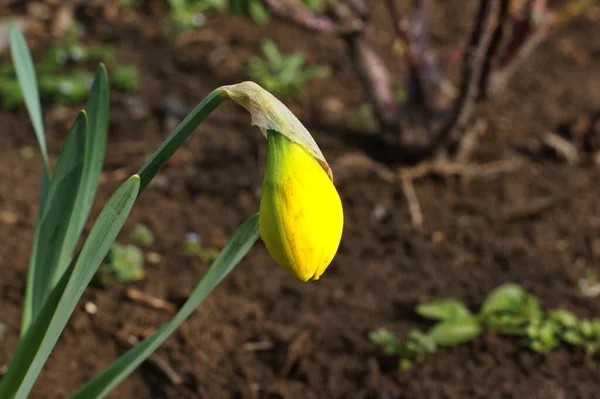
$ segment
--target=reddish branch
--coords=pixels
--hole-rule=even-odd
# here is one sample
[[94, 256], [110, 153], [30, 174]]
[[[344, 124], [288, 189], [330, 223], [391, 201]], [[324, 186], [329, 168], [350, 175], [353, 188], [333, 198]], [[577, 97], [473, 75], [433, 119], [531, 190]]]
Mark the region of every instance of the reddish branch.
[[[386, 0], [385, 4], [394, 24], [396, 35], [404, 43], [406, 50], [405, 60], [408, 67], [408, 102], [401, 108], [396, 104], [394, 75], [390, 72], [378, 53], [369, 12], [365, 0], [330, 0], [327, 14], [321, 15], [314, 14], [298, 0], [261, 0], [275, 15], [311, 30], [339, 35], [345, 39], [354, 66], [383, 131], [399, 134], [400, 150], [418, 157], [427, 156], [444, 144], [453, 133], [461, 130], [470, 119], [477, 101], [502, 89], [521, 64], [548, 35], [550, 30], [580, 15], [592, 4], [592, 0], [571, 0], [560, 12], [553, 12], [547, 9], [545, 0], [525, 0], [519, 3], [508, 0], [480, 0], [469, 42], [443, 57], [434, 55], [426, 49], [429, 0], [413, 0], [410, 12], [405, 14], [399, 9], [395, 0]], [[458, 93], [452, 101], [439, 101], [442, 96], [442, 72], [445, 64], [462, 57], [462, 70]], [[429, 138], [424, 142], [416, 143], [407, 138], [421, 136], [424, 130]], [[406, 120], [417, 121], [418, 126], [409, 123], [407, 128]], [[511, 9], [517, 4], [521, 4], [520, 9]], [[407, 130], [419, 131], [412, 135]]]

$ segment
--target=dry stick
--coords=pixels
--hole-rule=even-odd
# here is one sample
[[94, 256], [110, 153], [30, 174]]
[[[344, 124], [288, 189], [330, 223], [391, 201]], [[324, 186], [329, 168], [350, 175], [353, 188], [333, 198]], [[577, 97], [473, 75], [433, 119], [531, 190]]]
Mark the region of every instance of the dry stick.
[[[146, 360], [164, 373], [173, 385], [180, 385], [183, 383], [183, 379], [173, 368], [167, 360], [156, 353], [154, 353]], [[116, 333], [115, 335], [118, 341], [124, 346], [131, 348], [135, 346], [139, 343], [139, 339], [133, 335], [125, 331], [121, 330]]]
[[483, 119], [478, 119], [469, 130], [468, 128], [460, 141], [460, 142], [454, 158], [456, 162], [466, 164], [471, 160], [471, 157], [476, 148], [479, 139], [484, 133], [487, 129], [488, 125], [487, 121]]
[[338, 31], [338, 24], [326, 16], [322, 15], [317, 15], [313, 13], [303, 4], [295, 0], [262, 0], [262, 2], [271, 13], [276, 16], [294, 23], [308, 29], [326, 33], [334, 33]]
[[471, 35], [471, 39], [464, 57], [463, 75], [458, 98], [455, 102], [453, 112], [441, 132], [443, 136], [449, 135], [454, 129], [463, 127], [470, 117], [472, 113], [487, 54], [495, 29], [497, 17], [495, 18], [500, 8], [500, 2], [505, 0], [481, 0], [480, 4], [480, 8], [477, 14], [476, 24]]
[[574, 165], [580, 162], [579, 152], [576, 146], [568, 140], [554, 133], [549, 132], [545, 136], [543, 140], [544, 144], [552, 149], [569, 164]]
[[442, 161], [424, 162], [414, 167], [401, 169], [397, 172], [401, 178], [416, 179], [434, 175], [445, 177], [457, 176], [469, 178], [485, 178], [501, 174], [514, 172], [523, 165], [523, 161], [518, 158], [513, 159], [496, 161], [483, 164], [466, 164], [454, 162]]
[[126, 296], [132, 301], [146, 305], [156, 309], [164, 310], [170, 313], [174, 313], [177, 311], [177, 307], [174, 304], [146, 293], [140, 291], [133, 288], [129, 288], [126, 292]]
[[[129, 349], [135, 346], [140, 340], [132, 334], [124, 330], [115, 331], [108, 326], [100, 317], [94, 317], [92, 320], [93, 326], [99, 329], [103, 332], [109, 335], [114, 336], [119, 344]], [[174, 385], [179, 385], [183, 383], [183, 379], [173, 368], [168, 361], [157, 353], [153, 353], [146, 361], [154, 366], [159, 370], [165, 374]]]
[[496, 27], [491, 38], [490, 43], [486, 52], [480, 79], [479, 86], [477, 95], [481, 97], [485, 97], [489, 79], [492, 69], [492, 64], [495, 56], [498, 52], [503, 36], [509, 14], [509, 0], [502, 0], [501, 3], [497, 22], [496, 23]]
[[[372, 27], [367, 22], [369, 18], [369, 12], [363, 0], [350, 0], [346, 3], [336, 2], [331, 3], [331, 12], [341, 21], [335, 21], [327, 16], [314, 14], [307, 9], [305, 5], [296, 0], [262, 0], [263, 4], [277, 17], [288, 21], [307, 29], [330, 34], [341, 34], [347, 43], [354, 67], [368, 97], [383, 131], [392, 131], [395, 127], [399, 111], [395, 99], [392, 76], [377, 51], [373, 37]], [[353, 18], [355, 22], [347, 21]]]
[[386, 0], [386, 4], [393, 22], [394, 27], [397, 35], [402, 41], [406, 49], [405, 54], [405, 58], [409, 66], [409, 88], [411, 89], [410, 96], [411, 101], [420, 106], [425, 105], [426, 101], [422, 78], [420, 68], [420, 61], [419, 56], [423, 54], [418, 54], [413, 45], [413, 38], [409, 29], [409, 25], [411, 25], [407, 18], [403, 17], [397, 5], [396, 0]]
[[374, 108], [374, 112], [381, 126], [383, 131], [392, 131], [395, 129], [399, 111], [393, 90], [392, 77], [384, 62], [375, 49], [375, 44], [373, 38], [372, 26], [367, 26], [363, 32], [349, 35], [345, 37], [354, 67], [370, 101]]
[[400, 179], [401, 181], [403, 191], [408, 204], [409, 209], [411, 216], [411, 220], [412, 224], [415, 229], [420, 230], [423, 226], [423, 215], [418, 197], [415, 189], [413, 184], [413, 180], [409, 178], [404, 177]]
[[462, 129], [469, 120], [473, 112], [485, 62], [496, 26], [502, 0], [481, 0], [467, 49], [464, 54], [461, 80], [458, 97], [453, 102], [448, 116], [441, 122], [441, 126], [435, 129], [429, 142], [422, 148], [413, 151], [422, 156], [428, 155], [435, 151], [447, 138], [452, 136], [458, 129]]

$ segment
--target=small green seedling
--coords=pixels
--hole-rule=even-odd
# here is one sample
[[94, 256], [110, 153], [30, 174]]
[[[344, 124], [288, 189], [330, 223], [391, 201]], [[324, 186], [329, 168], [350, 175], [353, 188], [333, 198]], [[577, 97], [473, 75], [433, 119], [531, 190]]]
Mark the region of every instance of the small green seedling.
[[123, 245], [118, 243], [114, 243], [111, 248], [108, 258], [109, 262], [104, 264], [101, 271], [116, 278], [119, 282], [129, 282], [138, 281], [144, 278], [145, 274], [144, 267], [144, 254], [139, 248], [133, 245]]
[[125, 65], [115, 67], [114, 72], [113, 85], [118, 89], [128, 93], [133, 93], [137, 91], [139, 87], [139, 74], [138, 70], [135, 66]]
[[138, 244], [145, 247], [149, 247], [153, 245], [154, 241], [154, 234], [150, 228], [143, 224], [137, 224], [134, 228], [131, 234], [131, 239]]
[[248, 15], [253, 22], [259, 25], [264, 25], [270, 21], [270, 15], [268, 11], [262, 3], [261, 0], [229, 0], [229, 6], [232, 14], [237, 15]]
[[205, 263], [210, 262], [217, 258], [220, 252], [218, 249], [210, 247], [204, 248], [201, 244], [200, 236], [196, 233], [187, 233], [186, 236], [184, 246], [184, 253], [188, 256], [193, 257], [197, 257], [201, 262]]
[[227, 5], [225, 0], [167, 0], [171, 8], [169, 16], [171, 22], [177, 31], [185, 31], [203, 26], [206, 20], [204, 13], [208, 11], [221, 10]]
[[[34, 67], [38, 77], [39, 91], [42, 97], [51, 101], [56, 104], [68, 106], [82, 102], [87, 96], [92, 83], [94, 76], [86, 67], [85, 63], [103, 61], [115, 69], [115, 77], [114, 86], [121, 90], [128, 92], [133, 92], [137, 90], [139, 83], [138, 74], [134, 67], [116, 65], [114, 52], [112, 48], [104, 46], [89, 47], [79, 42], [79, 33], [73, 28], [73, 34], [68, 34], [64, 42], [52, 44], [46, 52], [43, 60]], [[24, 98], [13, 65], [7, 62], [0, 64], [0, 101], [3, 108], [8, 109], [14, 109], [24, 105]]]
[[276, 44], [271, 40], [264, 40], [261, 45], [262, 52], [265, 58], [252, 57], [248, 63], [248, 74], [250, 78], [256, 81], [266, 89], [283, 97], [292, 97], [296, 95], [299, 90], [303, 88], [305, 84], [314, 79], [323, 78], [329, 76], [330, 72], [329, 68], [325, 66], [307, 67], [304, 58], [299, 52], [289, 55], [282, 55]]
[[538, 299], [516, 284], [505, 284], [492, 291], [487, 297], [477, 315], [473, 314], [464, 303], [454, 298], [440, 299], [420, 305], [416, 308], [416, 313], [425, 318], [437, 320], [427, 333], [412, 330], [406, 343], [402, 343], [385, 329], [378, 329], [369, 334], [370, 340], [381, 347], [385, 355], [399, 355], [399, 369], [405, 372], [419, 355], [436, 352], [437, 347], [459, 345], [470, 341], [478, 336], [485, 330], [490, 330], [502, 335], [510, 335], [522, 337], [524, 346], [537, 353], [546, 353], [557, 348], [563, 343], [576, 347], [582, 347], [588, 355], [594, 355], [600, 348], [600, 320], [592, 320], [580, 319], [571, 312], [561, 309], [545, 311], [541, 309]]

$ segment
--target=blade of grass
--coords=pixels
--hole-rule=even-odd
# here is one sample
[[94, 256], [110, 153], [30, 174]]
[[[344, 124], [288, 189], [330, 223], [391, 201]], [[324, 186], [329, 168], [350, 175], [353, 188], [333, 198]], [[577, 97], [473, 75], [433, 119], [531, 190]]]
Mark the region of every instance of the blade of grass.
[[139, 191], [140, 176], [134, 175], [121, 185], [108, 201], [99, 215], [72, 268], [68, 269], [51, 293], [40, 316], [34, 321], [21, 341], [3, 378], [0, 382], [0, 398], [26, 399], [42, 368], [51, 352], [81, 296], [96, 272], [100, 264], [105, 257], [130, 212]]
[[[69, 237], [70, 231], [69, 227], [73, 216], [73, 211], [81, 181], [84, 164], [87, 129], [87, 120], [85, 112], [81, 111], [75, 120], [66, 139], [58, 159], [54, 176], [49, 186], [46, 201], [41, 219], [33, 269], [32, 289], [33, 291], [31, 320], [35, 320], [52, 288], [55, 274], [62, 250], [65, 244], [70, 245], [69, 240], [75, 241]], [[69, 248], [72, 253], [74, 241]], [[63, 261], [68, 263], [68, 258]]]
[[35, 70], [32, 58], [23, 35], [16, 23], [12, 23], [10, 29], [10, 40], [11, 54], [15, 68], [18, 80], [22, 90], [26, 106], [41, 150], [44, 167], [45, 170], [50, 171], [44, 129], [38, 88]]
[[33, 316], [33, 279], [35, 275], [35, 262], [39, 237], [39, 230], [50, 180], [51, 171], [48, 159], [38, 87], [33, 61], [25, 40], [17, 24], [13, 23], [10, 28], [9, 39], [12, 59], [20, 86], [23, 93], [26, 106], [35, 132], [42, 156], [42, 180], [38, 211], [30, 259], [24, 302], [21, 333], [24, 334]]
[[210, 93], [177, 127], [151, 156], [138, 172], [141, 180], [140, 195], [152, 179], [166, 164], [169, 159], [204, 119], [219, 105], [228, 98], [226, 93], [218, 89]]
[[89, 118], [88, 129], [85, 146], [85, 158], [79, 186], [72, 214], [56, 266], [54, 271], [52, 285], [56, 284], [68, 266], [69, 259], [72, 255], [81, 233], [88, 218], [96, 193], [106, 150], [109, 113], [109, 97], [108, 80], [105, 67], [101, 64], [97, 69], [94, 81], [92, 85], [88, 102], [87, 113]]
[[258, 238], [258, 213], [248, 219], [240, 226], [200, 281], [188, 299], [174, 318], [160, 328], [152, 335], [124, 354], [108, 368], [85, 385], [73, 395], [70, 399], [96, 399], [103, 398], [155, 351], [194, 311], [200, 304], [222, 280], [243, 258], [251, 248]]

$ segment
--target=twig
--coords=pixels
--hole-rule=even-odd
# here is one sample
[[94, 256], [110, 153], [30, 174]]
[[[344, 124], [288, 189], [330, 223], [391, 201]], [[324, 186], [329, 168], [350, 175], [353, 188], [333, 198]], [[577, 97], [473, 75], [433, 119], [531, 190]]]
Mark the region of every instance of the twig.
[[422, 229], [423, 225], [423, 215], [418, 197], [414, 187], [412, 179], [403, 177], [401, 178], [402, 188], [406, 199], [408, 204], [409, 210], [411, 215], [411, 219], [413, 227], [418, 230]]
[[393, 81], [392, 76], [386, 66], [381, 57], [375, 49], [372, 27], [368, 26], [363, 32], [347, 35], [345, 37], [355, 69], [373, 107], [375, 113], [383, 131], [393, 131], [396, 127], [399, 109], [395, 97], [393, 90]]
[[[181, 385], [183, 382], [183, 378], [177, 373], [166, 359], [156, 353], [154, 353], [146, 360], [166, 375], [167, 377], [173, 385]], [[139, 343], [139, 339], [133, 335], [123, 330], [119, 330], [115, 335], [120, 344], [127, 347], [133, 347]]]
[[295, 0], [262, 0], [262, 2], [269, 10], [272, 14], [280, 18], [287, 20], [305, 28], [325, 33], [338, 33], [338, 24], [334, 21], [326, 16], [322, 15], [317, 15], [313, 13], [303, 4]]
[[173, 304], [169, 302], [146, 293], [140, 291], [133, 288], [129, 288], [126, 292], [127, 298], [135, 302], [143, 304], [152, 307], [152, 308], [164, 310], [170, 313], [174, 313], [177, 311], [177, 307]]
[[418, 54], [413, 45], [413, 38], [412, 33], [409, 27], [413, 21], [409, 22], [407, 18], [404, 18], [397, 5], [396, 0], [386, 0], [386, 4], [393, 22], [394, 27], [397, 35], [402, 41], [405, 47], [405, 58], [409, 67], [409, 82], [408, 86], [410, 90], [409, 94], [410, 102], [420, 106], [425, 105], [426, 99], [420, 69], [420, 57], [423, 53], [422, 48]]
[[570, 164], [574, 165], [580, 162], [579, 152], [576, 146], [566, 139], [554, 133], [548, 132], [543, 140], [544, 144], [552, 149], [562, 158]]
[[273, 342], [269, 341], [257, 341], [255, 342], [247, 342], [243, 344], [243, 349], [249, 352], [263, 351], [267, 351], [273, 348], [274, 346]]
[[499, 214], [495, 219], [505, 220], [510, 221], [532, 217], [544, 212], [558, 204], [561, 199], [566, 199], [566, 197], [562, 198], [548, 197], [540, 197], [527, 202], [528, 203], [508, 207], [500, 211]]
[[468, 128], [460, 141], [454, 157], [455, 161], [459, 163], [465, 164], [469, 162], [473, 153], [476, 148], [479, 139], [484, 133], [487, 130], [488, 124], [484, 119], [478, 119], [469, 130]]
[[393, 183], [395, 180], [395, 173], [385, 165], [378, 162], [360, 153], [350, 153], [344, 155], [336, 160], [332, 167], [336, 173], [337, 181], [343, 180], [348, 174], [344, 172], [353, 169], [360, 169], [369, 171], [374, 173], [382, 180], [388, 183]]
[[501, 44], [506, 24], [509, 14], [509, 0], [502, 0], [501, 3], [497, 22], [496, 23], [496, 27], [493, 33], [487, 50], [485, 56], [479, 84], [479, 91], [477, 95], [483, 98], [485, 97], [489, 79], [492, 69], [492, 64]]
[[433, 175], [444, 176], [442, 177], [459, 176], [469, 178], [484, 178], [505, 173], [510, 173], [515, 171], [521, 167], [523, 163], [520, 159], [512, 159], [506, 160], [496, 161], [478, 165], [444, 161], [423, 162], [415, 167], [411, 168], [406, 168], [400, 169], [398, 173], [400, 178], [418, 179]]

